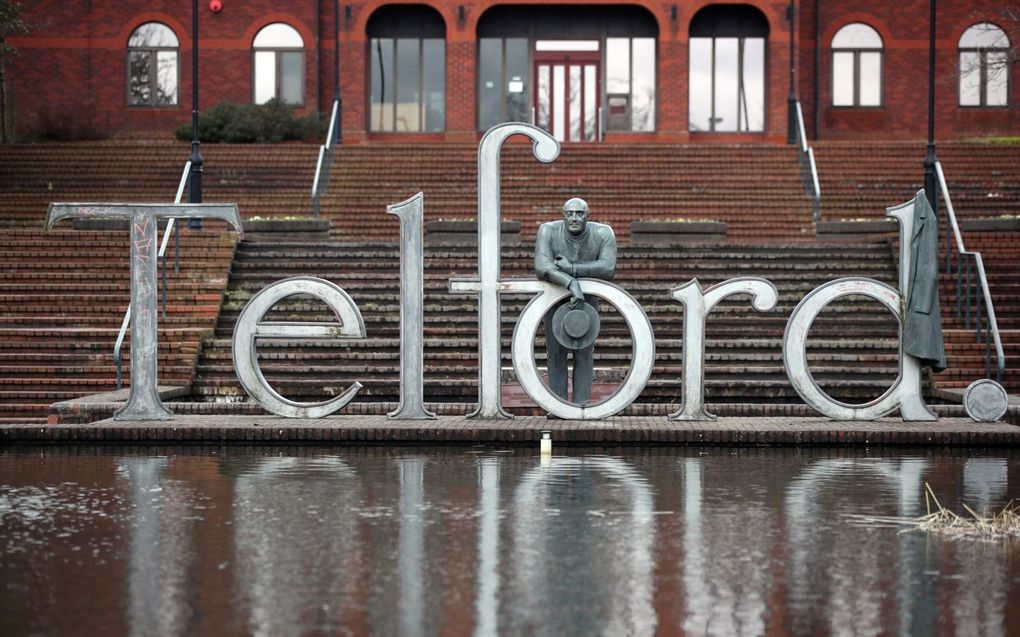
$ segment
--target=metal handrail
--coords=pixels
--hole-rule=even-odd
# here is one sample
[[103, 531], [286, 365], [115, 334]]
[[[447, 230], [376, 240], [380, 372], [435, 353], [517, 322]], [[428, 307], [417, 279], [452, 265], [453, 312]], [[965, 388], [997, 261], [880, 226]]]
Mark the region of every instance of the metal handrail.
[[[986, 375], [991, 377], [991, 358], [990, 345], [994, 343], [997, 359], [996, 380], [1001, 383], [1004, 376], [1005, 366], [1005, 357], [982, 257], [980, 252], [966, 250], [941, 164], [936, 159], [935, 168], [947, 213], [947, 227], [951, 229], [957, 250], [956, 286], [956, 317], [965, 316], [965, 328], [969, 329], [971, 321], [971, 296], [972, 286], [970, 261], [966, 265], [966, 290], [963, 289], [961, 257], [967, 256], [973, 262], [977, 281], [980, 285], [982, 294], [981, 299], [974, 294], [975, 327], [978, 343], [982, 342], [981, 313], [982, 299], [985, 307], [984, 341], [986, 346]], [[946, 274], [952, 274], [952, 264], [951, 260], [952, 244], [947, 236], [946, 255]], [[966, 296], [966, 304], [961, 304], [961, 296], [964, 292]]]
[[[129, 302], [115, 344], [113, 356], [116, 368], [116, 386], [118, 390], [122, 388], [122, 347], [131, 318], [133, 308]], [[166, 278], [165, 255], [170, 236], [175, 228], [175, 218], [170, 218], [167, 222], [157, 256], [163, 260], [162, 275], [162, 314], [165, 319], [167, 306], [166, 297], [167, 283]], [[180, 203], [191, 172], [192, 161], [188, 160], [185, 164], [174, 201], [175, 205]], [[179, 271], [179, 258], [175, 258], [175, 271]]]
[[336, 127], [338, 123], [339, 100], [334, 99], [326, 139], [324, 143], [320, 145], [316, 167], [311, 190], [313, 217], [319, 217], [321, 194], [329, 180], [329, 173], [332, 157], [332, 149]]
[[807, 163], [810, 174], [811, 194], [815, 203], [814, 219], [817, 223], [820, 210], [821, 190], [818, 175], [817, 167], [814, 156], [813, 149], [808, 145], [801, 104], [797, 100], [796, 109], [799, 141], [802, 160]]

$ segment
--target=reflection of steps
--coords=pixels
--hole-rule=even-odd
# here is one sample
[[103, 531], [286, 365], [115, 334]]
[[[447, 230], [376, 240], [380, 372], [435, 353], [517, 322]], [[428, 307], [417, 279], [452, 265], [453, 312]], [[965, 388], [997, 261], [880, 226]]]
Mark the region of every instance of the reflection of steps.
[[[621, 248], [616, 281], [641, 302], [655, 330], [657, 349], [655, 371], [639, 402], [680, 402], [682, 313], [680, 304], [669, 297], [669, 289], [696, 277], [706, 286], [736, 276], [761, 275], [776, 284], [780, 292], [779, 308], [770, 313], [753, 312], [747, 300], [726, 300], [710, 315], [706, 335], [706, 388], [709, 402], [746, 403], [800, 403], [782, 368], [781, 339], [789, 314], [802, 297], [817, 285], [841, 276], [865, 276], [892, 283], [895, 275], [888, 247], [880, 245], [839, 248], [804, 245], [780, 247], [723, 246], [681, 250]], [[231, 365], [230, 338], [240, 309], [255, 292], [273, 281], [300, 274], [318, 276], [341, 285], [359, 305], [366, 323], [368, 339], [346, 341], [259, 341], [262, 370], [279, 393], [300, 401], [324, 400], [341, 392], [356, 380], [365, 384], [355, 401], [397, 401], [399, 377], [398, 249], [386, 246], [293, 243], [240, 243], [215, 337], [206, 340], [193, 389], [197, 400], [227, 402], [246, 400]], [[449, 278], [474, 276], [477, 256], [469, 249], [445, 248], [426, 251], [425, 296], [425, 401], [469, 403], [477, 401], [477, 306], [474, 298], [447, 293]], [[835, 303], [815, 324], [809, 349], [814, 377], [835, 396], [862, 403], [883, 393], [897, 376], [895, 322], [876, 301], [849, 300]], [[603, 393], [620, 381], [629, 370], [630, 341], [621, 317], [604, 303], [601, 337], [596, 347], [597, 384]], [[505, 390], [509, 406], [528, 404], [516, 385], [508, 353], [514, 323], [528, 298], [504, 296], [502, 325]], [[333, 320], [318, 302], [294, 299], [273, 310], [272, 320]], [[503, 277], [532, 277], [531, 249], [504, 248]], [[544, 345], [535, 350], [539, 367], [543, 367]]]
[[[129, 300], [129, 248], [126, 232], [105, 232], [0, 230], [0, 242], [4, 247], [0, 264], [0, 421], [45, 421], [51, 403], [116, 388], [116, 373], [111, 354]], [[190, 382], [201, 338], [214, 325], [232, 252], [232, 238], [212, 229], [204, 234], [182, 233], [182, 270], [175, 275], [171, 256], [168, 271], [168, 317], [159, 319], [159, 383], [184, 386]], [[125, 340], [124, 381], [130, 378], [130, 338]]]

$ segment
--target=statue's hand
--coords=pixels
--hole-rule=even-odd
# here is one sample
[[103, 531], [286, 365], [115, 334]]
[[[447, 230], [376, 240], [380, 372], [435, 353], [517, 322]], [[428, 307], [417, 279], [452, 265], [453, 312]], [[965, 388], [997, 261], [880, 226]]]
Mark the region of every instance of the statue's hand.
[[565, 257], [559, 255], [554, 258], [554, 263], [558, 269], [572, 276], [576, 275], [575, 274], [575, 269], [573, 264]]
[[575, 279], [568, 285], [568, 289], [571, 293], [572, 297], [568, 304], [573, 309], [579, 309], [585, 301], [583, 293], [581, 290], [580, 283]]

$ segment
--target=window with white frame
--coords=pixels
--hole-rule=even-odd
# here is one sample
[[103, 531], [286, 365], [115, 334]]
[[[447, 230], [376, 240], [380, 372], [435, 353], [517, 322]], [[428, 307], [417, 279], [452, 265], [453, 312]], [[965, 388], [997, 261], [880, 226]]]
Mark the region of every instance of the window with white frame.
[[263, 104], [274, 98], [291, 105], [302, 105], [304, 84], [304, 44], [300, 33], [293, 27], [284, 23], [272, 23], [262, 28], [256, 35], [253, 42], [254, 100], [255, 104]]
[[882, 105], [882, 58], [883, 42], [881, 37], [875, 29], [865, 23], [851, 23], [843, 27], [837, 32], [832, 41], [832, 105], [839, 107], [877, 107]]
[[998, 26], [986, 22], [973, 25], [964, 32], [959, 41], [959, 106], [989, 107], [1008, 105], [1010, 58], [1010, 43], [1007, 34]]
[[150, 22], [141, 25], [133, 31], [128, 41], [128, 105], [133, 106], [172, 106], [178, 104], [179, 71], [178, 67], [179, 41], [172, 29], [162, 23]]

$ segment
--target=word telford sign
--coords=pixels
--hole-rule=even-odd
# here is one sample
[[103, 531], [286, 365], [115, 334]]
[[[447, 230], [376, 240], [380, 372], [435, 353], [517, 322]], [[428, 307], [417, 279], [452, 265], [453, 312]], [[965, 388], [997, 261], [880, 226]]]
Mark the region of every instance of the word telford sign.
[[[551, 391], [543, 381], [534, 357], [534, 340], [543, 317], [571, 294], [568, 289], [547, 281], [500, 278], [500, 152], [505, 140], [518, 134], [532, 139], [535, 159], [548, 164], [559, 157], [560, 145], [546, 132], [529, 124], [511, 123], [493, 127], [481, 139], [478, 156], [478, 278], [450, 280], [450, 292], [478, 295], [479, 373], [478, 407], [471, 416], [483, 419], [512, 418], [501, 405], [500, 294], [534, 295], [517, 320], [511, 344], [513, 366], [519, 383], [535, 403], [552, 415], [568, 419], [598, 419], [613, 416], [628, 407], [641, 393], [651, 376], [655, 359], [653, 327], [639, 303], [621, 287], [598, 279], [580, 279], [582, 293], [610, 302], [624, 318], [634, 343], [630, 371], [618, 390], [606, 400], [592, 404], [572, 404]], [[234, 368], [246, 392], [268, 411], [286, 417], [319, 418], [338, 411], [354, 398], [362, 384], [356, 383], [332, 399], [317, 403], [294, 402], [274, 391], [259, 368], [256, 350], [257, 338], [363, 338], [366, 334], [360, 311], [351, 297], [334, 283], [311, 277], [295, 277], [271, 284], [255, 295], [241, 312], [233, 336]], [[921, 361], [899, 349], [900, 375], [881, 398], [858, 406], [835, 401], [816, 384], [809, 372], [806, 349], [811, 324], [829, 303], [850, 295], [870, 297], [887, 307], [902, 325], [901, 310], [910, 280], [909, 240], [913, 229], [914, 200], [887, 211], [900, 223], [900, 257], [899, 290], [868, 278], [838, 278], [819, 287], [802, 298], [787, 323], [782, 345], [785, 369], [794, 388], [806, 403], [821, 414], [839, 420], [876, 419], [898, 410], [905, 421], [937, 420], [921, 398]], [[197, 216], [222, 218], [241, 229], [235, 205], [50, 204], [47, 228], [63, 217], [96, 216], [132, 219], [132, 305], [136, 308], [132, 328], [132, 382], [128, 404], [113, 417], [122, 420], [155, 420], [172, 418], [156, 393], [155, 228], [157, 218]], [[423, 405], [423, 255], [422, 246], [423, 198], [421, 193], [386, 210], [400, 219], [401, 269], [401, 336], [400, 405], [389, 417], [399, 419], [435, 418]], [[669, 291], [684, 310], [683, 367], [683, 403], [670, 420], [712, 420], [704, 404], [704, 337], [706, 317], [726, 296], [746, 294], [756, 311], [772, 311], [779, 297], [774, 284], [760, 277], [740, 277], [703, 289], [696, 279]], [[284, 299], [297, 294], [314, 296], [333, 310], [340, 324], [263, 322], [267, 311]]]

